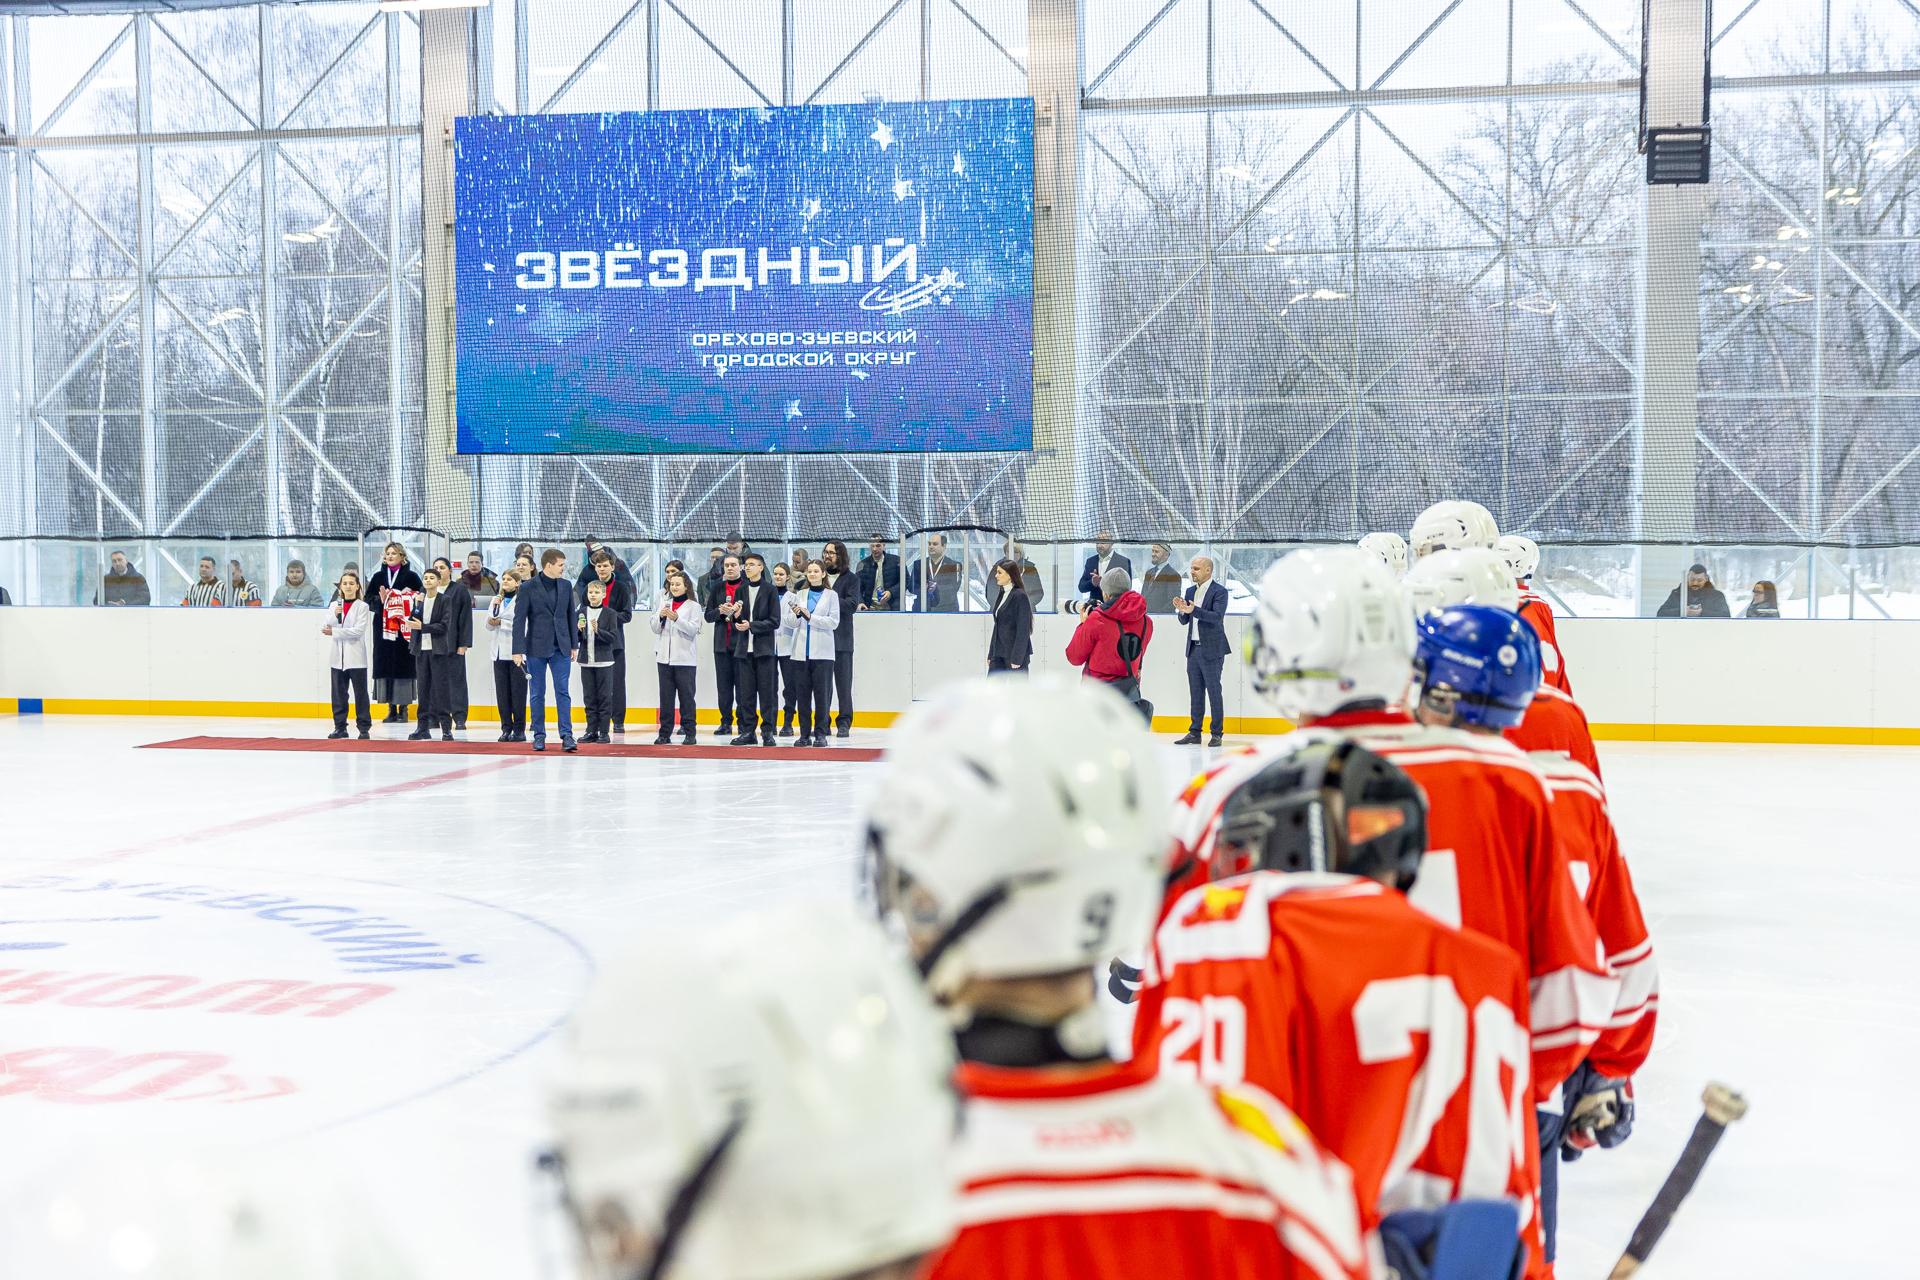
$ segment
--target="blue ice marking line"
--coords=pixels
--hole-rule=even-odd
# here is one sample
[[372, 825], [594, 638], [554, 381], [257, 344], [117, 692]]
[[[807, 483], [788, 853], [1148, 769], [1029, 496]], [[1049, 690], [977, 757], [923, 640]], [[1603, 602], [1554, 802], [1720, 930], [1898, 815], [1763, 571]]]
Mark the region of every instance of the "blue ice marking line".
[[63, 942], [26, 942], [8, 943], [0, 942], [0, 952], [44, 950], [57, 949], [68, 945]]
[[[144, 922], [161, 919], [158, 915], [122, 916], [14, 920], [0, 920], [0, 927], [11, 925], [33, 925]], [[34, 941], [30, 942], [0, 942], [0, 952], [44, 950], [59, 949], [69, 944], [63, 941]]]

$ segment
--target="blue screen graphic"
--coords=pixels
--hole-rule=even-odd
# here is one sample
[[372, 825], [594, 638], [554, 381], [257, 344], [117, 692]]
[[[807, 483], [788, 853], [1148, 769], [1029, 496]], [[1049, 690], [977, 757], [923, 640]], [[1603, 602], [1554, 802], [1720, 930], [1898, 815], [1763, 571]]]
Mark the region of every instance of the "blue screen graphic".
[[456, 125], [457, 446], [462, 453], [685, 453], [1018, 451], [1032, 448], [1033, 106], [1028, 98], [769, 109], [468, 118]]

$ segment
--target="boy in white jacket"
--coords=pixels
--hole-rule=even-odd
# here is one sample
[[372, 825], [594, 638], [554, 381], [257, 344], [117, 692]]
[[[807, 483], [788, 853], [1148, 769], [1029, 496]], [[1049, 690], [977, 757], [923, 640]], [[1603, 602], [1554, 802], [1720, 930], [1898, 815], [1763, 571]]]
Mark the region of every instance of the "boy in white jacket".
[[327, 619], [320, 632], [331, 639], [330, 654], [331, 698], [334, 727], [328, 739], [347, 739], [347, 694], [352, 691], [359, 739], [370, 739], [369, 669], [371, 660], [371, 610], [361, 597], [363, 588], [358, 574], [350, 570], [343, 573], [337, 585], [339, 598], [328, 606]]

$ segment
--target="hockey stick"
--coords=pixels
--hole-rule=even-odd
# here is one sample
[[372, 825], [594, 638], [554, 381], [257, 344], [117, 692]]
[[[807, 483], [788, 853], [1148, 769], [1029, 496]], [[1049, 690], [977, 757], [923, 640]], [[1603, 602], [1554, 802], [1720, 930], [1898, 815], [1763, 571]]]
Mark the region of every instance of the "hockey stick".
[[1704, 1110], [1682, 1154], [1635, 1230], [1626, 1250], [1610, 1274], [1609, 1280], [1626, 1280], [1638, 1271], [1668, 1228], [1681, 1203], [1691, 1191], [1728, 1125], [1744, 1116], [1749, 1106], [1744, 1097], [1726, 1086], [1710, 1082], [1703, 1094]]

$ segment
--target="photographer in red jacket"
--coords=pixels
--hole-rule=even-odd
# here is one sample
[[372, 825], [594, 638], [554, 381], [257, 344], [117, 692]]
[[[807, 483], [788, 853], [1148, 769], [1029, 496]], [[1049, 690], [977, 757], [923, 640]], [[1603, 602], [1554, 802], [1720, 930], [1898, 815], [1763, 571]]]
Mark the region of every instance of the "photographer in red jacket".
[[1084, 668], [1085, 678], [1104, 682], [1135, 704], [1150, 718], [1152, 707], [1141, 699], [1139, 673], [1154, 629], [1143, 597], [1133, 589], [1129, 570], [1113, 567], [1101, 578], [1099, 585], [1104, 604], [1069, 603], [1069, 608], [1083, 616], [1065, 652], [1069, 663]]

